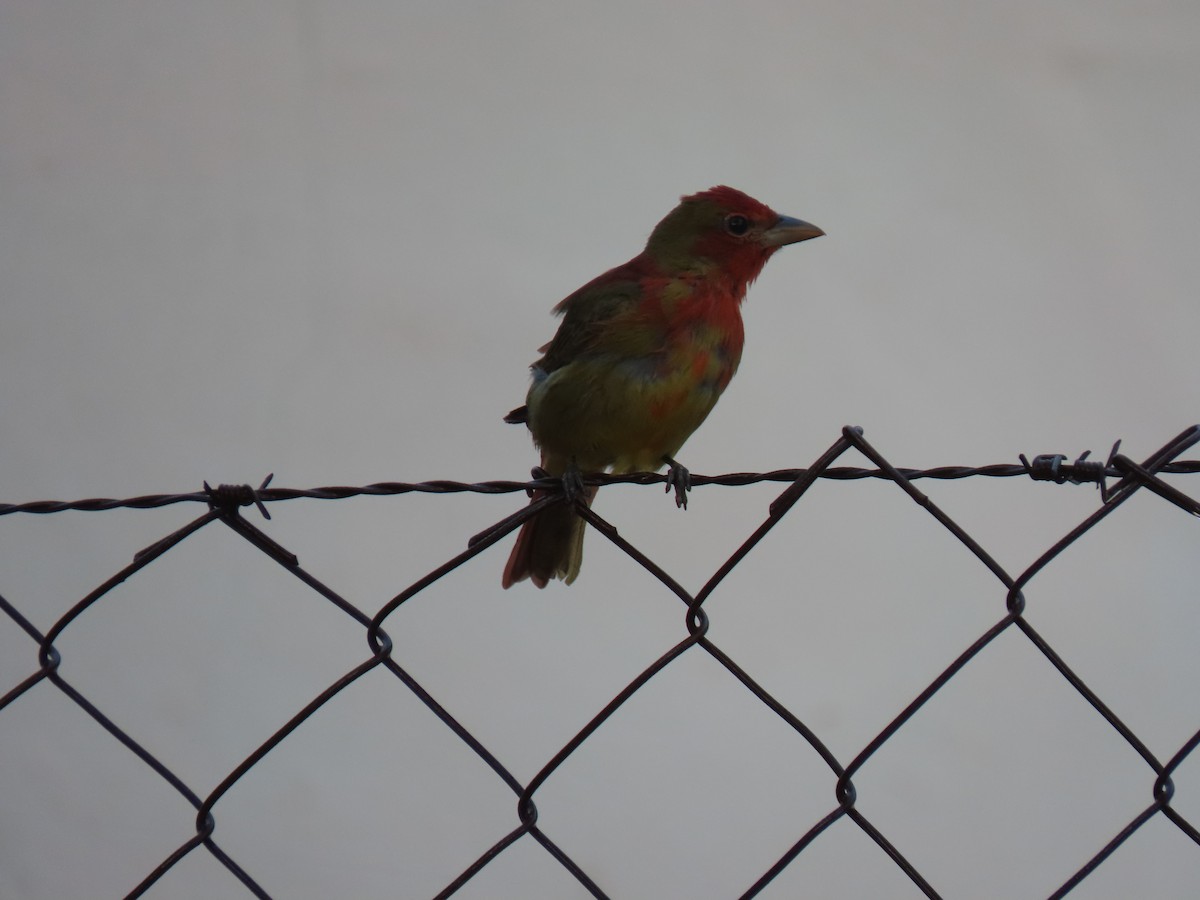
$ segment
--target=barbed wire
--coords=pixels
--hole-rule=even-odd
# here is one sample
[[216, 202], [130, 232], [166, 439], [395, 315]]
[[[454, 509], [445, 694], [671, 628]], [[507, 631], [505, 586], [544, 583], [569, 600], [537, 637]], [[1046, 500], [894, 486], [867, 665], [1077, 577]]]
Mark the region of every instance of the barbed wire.
[[[297, 499], [337, 500], [361, 496], [393, 496], [411, 493], [438, 494], [468, 493], [491, 494], [561, 490], [561, 479], [538, 476], [528, 481], [496, 480], [470, 483], [451, 480], [434, 480], [419, 482], [380, 482], [359, 486], [328, 486], [306, 489], [268, 488], [272, 474], [257, 489], [246, 485], [224, 486], [246, 500], [242, 505]], [[1072, 464], [1062, 454], [1047, 454], [1015, 464], [993, 464], [981, 466], [944, 466], [922, 469], [897, 467], [895, 471], [910, 481], [925, 479], [954, 480], [974, 477], [1005, 478], [1028, 476], [1035, 480], [1077, 483], [1100, 483], [1105, 479], [1123, 477], [1128, 471], [1116, 464], [1088, 463], [1086, 452]], [[0, 516], [19, 513], [43, 515], [67, 511], [103, 511], [120, 508], [151, 509], [182, 503], [211, 503], [216, 489], [206, 485], [203, 491], [151, 494], [122, 499], [95, 498], [66, 501], [43, 500], [18, 503], [0, 503]], [[743, 486], [762, 483], [789, 483], [805, 477], [809, 470], [796, 468], [754, 473], [730, 473], [712, 476], [691, 474], [692, 485]], [[618, 484], [642, 485], [667, 484], [668, 474], [643, 472], [627, 474], [592, 474], [583, 478], [583, 484], [599, 486]], [[882, 469], [844, 466], [818, 472], [816, 478], [839, 481], [871, 479], [892, 480], [892, 475]], [[1160, 467], [1158, 474], [1194, 474], [1200, 471], [1200, 461], [1179, 461]]]
[[[929, 880], [858, 806], [854, 775], [935, 695], [999, 635], [1011, 629], [1021, 633], [1144, 761], [1153, 780], [1153, 802], [1129, 821], [1050, 897], [1059, 899], [1084, 880], [1149, 820], [1161, 815], [1200, 848], [1200, 830], [1175, 807], [1173, 774], [1200, 742], [1199, 729], [1164, 762], [1065, 661], [1025, 617], [1024, 585], [1063, 551], [1142, 489], [1198, 517], [1200, 502], [1159, 476], [1200, 473], [1200, 461], [1177, 458], [1200, 441], [1200, 425], [1188, 428], [1140, 463], [1120, 453], [1118, 441], [1104, 462], [1089, 460], [1086, 452], [1070, 462], [1063, 454], [1045, 454], [1010, 465], [905, 469], [895, 467], [865, 439], [860, 428], [849, 427], [809, 468], [692, 477], [692, 484], [740, 486], [771, 481], [788, 485], [769, 505], [767, 516], [694, 595], [583, 501], [566, 499], [560, 480], [536, 476], [532, 481], [380, 483], [358, 487], [329, 487], [300, 490], [270, 487], [270, 475], [259, 485], [205, 485], [202, 491], [128, 498], [0, 504], [0, 515], [155, 508], [177, 503], [204, 503], [205, 513], [135, 554], [133, 561], [88, 593], [43, 634], [15, 604], [0, 595], [0, 608], [37, 646], [37, 667], [0, 697], [0, 712], [43, 681], [53, 685], [180, 794], [196, 811], [195, 832], [127, 894], [142, 897], [171, 867], [202, 846], [257, 897], [270, 897], [266, 889], [216, 842], [213, 807], [272, 750], [321, 707], [368, 672], [381, 667], [403, 684], [517, 796], [517, 824], [471, 861], [436, 897], [450, 897], [517, 841], [529, 836], [595, 897], [607, 897], [599, 883], [538, 824], [535, 796], [546, 780], [630, 698], [689, 650], [706, 653], [784, 722], [822, 758], [835, 779], [837, 805], [796, 838], [790, 848], [740, 896], [755, 897], [821, 834], [842, 818], [850, 819], [928, 898], [941, 896]], [[848, 762], [842, 762], [817, 733], [760, 684], [712, 639], [703, 605], [725, 578], [803, 497], [816, 480], [878, 479], [894, 483], [973, 554], [1005, 589], [1007, 613], [970, 644]], [[215, 520], [226, 525], [366, 629], [370, 655], [321, 691], [207, 793], [195, 789], [61, 675], [62, 651], [55, 645], [69, 626], [110, 590]], [[687, 605], [687, 635], [647, 667], [601, 709], [526, 782], [521, 781], [393, 656], [393, 645], [383, 625], [401, 605], [508, 534], [547, 505], [574, 501], [576, 513]], [[251, 505], [269, 520], [268, 503], [299, 498], [334, 499], [368, 495], [531, 492], [536, 489], [548, 493], [469, 539], [465, 550], [430, 571], [373, 613], [359, 608], [300, 566], [297, 557], [240, 512]], [[1018, 575], [1009, 574], [971, 535], [915, 486], [915, 480], [1019, 476], [1054, 483], [1096, 484], [1102, 504]], [[643, 474], [584, 478], [586, 484], [667, 484], [665, 475]], [[875, 468], [833, 467], [833, 463], [852, 448], [868, 459]]]

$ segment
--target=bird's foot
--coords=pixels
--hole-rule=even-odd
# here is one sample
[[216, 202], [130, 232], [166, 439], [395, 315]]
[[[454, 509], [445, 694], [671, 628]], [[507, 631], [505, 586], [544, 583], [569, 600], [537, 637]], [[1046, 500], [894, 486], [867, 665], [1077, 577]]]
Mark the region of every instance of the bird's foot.
[[[560, 477], [564, 498], [569, 504], [573, 504], [578, 497], [585, 494], [586, 490], [581, 471], [576, 463], [572, 460]], [[536, 466], [531, 469], [531, 477], [535, 480], [551, 479], [555, 477], [544, 468], [540, 466]], [[531, 490], [529, 496], [533, 496]]]
[[562, 475], [562, 482], [564, 495], [568, 503], [574, 504], [577, 498], [584, 494], [585, 490], [582, 474], [576, 462], [572, 460]]
[[688, 469], [669, 456], [664, 456], [663, 459], [669, 467], [666, 476], [666, 492], [670, 492], [673, 488], [675, 492], [675, 501], [678, 508], [686, 509], [688, 500], [687, 494], [691, 489], [691, 476]]

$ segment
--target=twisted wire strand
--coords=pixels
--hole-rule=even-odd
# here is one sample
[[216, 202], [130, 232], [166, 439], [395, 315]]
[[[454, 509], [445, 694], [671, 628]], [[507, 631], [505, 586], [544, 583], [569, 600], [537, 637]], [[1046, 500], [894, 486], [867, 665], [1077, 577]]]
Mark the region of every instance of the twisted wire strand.
[[[359, 486], [326, 486], [307, 489], [265, 488], [253, 489], [257, 502], [268, 503], [297, 499], [337, 500], [360, 496], [393, 496], [411, 493], [442, 494], [464, 493], [501, 494], [562, 489], [558, 478], [536, 478], [528, 481], [492, 480], [472, 483], [450, 480], [432, 480], [420, 482], [380, 482]], [[44, 515], [67, 511], [102, 511], [120, 508], [147, 509], [182, 503], [213, 503], [213, 489], [188, 492], [151, 494], [125, 498], [93, 498], [70, 501], [44, 500], [0, 504], [0, 516], [19, 513]], [[953, 465], [922, 469], [898, 468], [894, 470], [910, 481], [923, 479], [954, 480], [976, 477], [1005, 478], [1031, 475], [1029, 465], [1019, 463], [978, 466]], [[791, 483], [805, 476], [809, 470], [794, 468], [755, 473], [729, 473], [712, 476], [691, 474], [692, 486], [742, 486], [760, 483]], [[662, 473], [589, 474], [582, 481], [587, 485], [631, 484], [636, 485], [666, 484], [668, 475]], [[881, 469], [845, 466], [826, 469], [816, 474], [817, 478], [840, 481], [869, 479], [892, 480], [894, 475]], [[1166, 465], [1158, 470], [1160, 474], [1194, 474], [1200, 471], [1200, 461], [1180, 461]], [[1125, 472], [1111, 464], [1100, 473], [1103, 478], [1120, 478]], [[1070, 481], [1071, 463], [1060, 468]]]

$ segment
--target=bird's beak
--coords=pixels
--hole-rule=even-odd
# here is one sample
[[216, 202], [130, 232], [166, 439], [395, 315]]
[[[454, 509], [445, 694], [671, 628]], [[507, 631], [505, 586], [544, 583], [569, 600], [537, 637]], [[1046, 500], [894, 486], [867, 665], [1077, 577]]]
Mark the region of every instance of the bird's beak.
[[761, 234], [763, 244], [770, 247], [778, 247], [822, 236], [826, 233], [817, 226], [798, 219], [786, 216], [780, 216], [778, 220]]

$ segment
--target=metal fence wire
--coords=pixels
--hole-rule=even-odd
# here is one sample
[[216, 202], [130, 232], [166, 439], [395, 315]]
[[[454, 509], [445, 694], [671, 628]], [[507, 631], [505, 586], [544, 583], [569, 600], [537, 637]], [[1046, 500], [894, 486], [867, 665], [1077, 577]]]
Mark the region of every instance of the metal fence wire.
[[[777, 482], [786, 485], [769, 506], [767, 517], [692, 595], [650, 558], [652, 550], [632, 546], [614, 526], [576, 499], [576, 511], [593, 529], [627, 554], [686, 605], [686, 635], [617, 694], [525, 784], [395, 659], [385, 625], [400, 606], [510, 533], [548, 503], [568, 502], [557, 480], [396, 483], [300, 490], [269, 487], [270, 477], [258, 487], [224, 485], [192, 493], [66, 502], [50, 501], [0, 505], [0, 515], [57, 513], [68, 510], [144, 509], [188, 502], [205, 506], [204, 514], [137, 553], [129, 564], [87, 594], [43, 634], [11, 600], [0, 597], [0, 608], [29, 636], [37, 661], [27, 676], [0, 696], [0, 714], [26, 693], [53, 685], [170, 785], [196, 810], [195, 833], [131, 889], [128, 897], [140, 897], [181, 860], [201, 847], [222, 863], [254, 897], [270, 897], [266, 886], [219, 845], [213, 809], [252, 768], [333, 697], [377, 666], [387, 670], [495, 773], [517, 798], [515, 826], [472, 859], [436, 897], [450, 897], [519, 840], [534, 840], [593, 896], [608, 897], [601, 882], [564, 851], [538, 821], [536, 799], [540, 788], [626, 701], [686, 653], [706, 653], [813, 748], [828, 765], [836, 802], [740, 895], [755, 897], [836, 821], [849, 818], [928, 897], [940, 897], [934, 885], [858, 807], [854, 776], [920, 709], [999, 635], [1014, 628], [1021, 633], [1144, 761], [1152, 802], [1115, 832], [1051, 897], [1064, 897], [1106, 861], [1120, 845], [1152, 819], [1162, 817], [1200, 846], [1200, 831], [1173, 806], [1173, 774], [1200, 741], [1200, 730], [1164, 761], [1079, 677], [1025, 616], [1024, 585], [1136, 492], [1146, 491], [1199, 517], [1200, 503], [1159, 476], [1200, 473], [1200, 461], [1177, 458], [1200, 441], [1199, 425], [1188, 428], [1140, 464], [1119, 452], [1119, 441], [1105, 461], [1047, 455], [1017, 463], [973, 468], [897, 469], [864, 439], [861, 428], [847, 426], [835, 443], [807, 469], [693, 478], [693, 485]], [[723, 580], [788, 513], [817, 479], [850, 480], [871, 478], [893, 483], [962, 543], [1005, 588], [1008, 612], [961, 652], [851, 760], [839, 759], [812, 728], [757, 683], [711, 637], [704, 605]], [[214, 521], [228, 527], [362, 626], [370, 649], [366, 658], [323, 690], [210, 790], [189, 784], [90, 700], [86, 690], [61, 677], [59, 641], [66, 629], [113, 588]], [[336, 499], [364, 495], [526, 492], [538, 488], [551, 492], [470, 539], [466, 550], [436, 567], [374, 612], [360, 609], [301, 567], [296, 556], [268, 535], [269, 525], [243, 517], [242, 510], [251, 507], [268, 520], [270, 504], [298, 498]], [[915, 486], [920, 479], [954, 479], [970, 477], [1024, 477], [1055, 483], [1088, 483], [1100, 486], [1100, 506], [1019, 574], [1007, 573], [977, 541]], [[587, 477], [586, 484], [664, 484], [663, 474]], [[875, 468], [836, 467], [833, 463], [853, 448], [870, 461]]]

